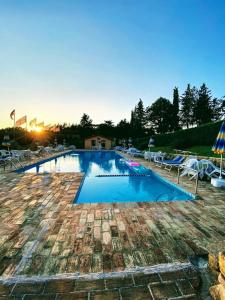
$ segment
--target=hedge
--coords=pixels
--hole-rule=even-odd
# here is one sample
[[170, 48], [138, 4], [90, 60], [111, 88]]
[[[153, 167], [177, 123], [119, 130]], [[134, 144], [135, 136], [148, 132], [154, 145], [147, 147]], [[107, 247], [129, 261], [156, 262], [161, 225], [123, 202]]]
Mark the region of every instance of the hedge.
[[[172, 133], [162, 134], [158, 134], [153, 137], [155, 141], [155, 146], [169, 146], [173, 148], [185, 149], [194, 146], [208, 146], [214, 143], [222, 123], [222, 121], [217, 121], [219, 122], [205, 124], [198, 127], [182, 130], [177, 131]], [[141, 138], [136, 140], [136, 146], [141, 149], [145, 149], [148, 144], [149, 137], [147, 138]]]

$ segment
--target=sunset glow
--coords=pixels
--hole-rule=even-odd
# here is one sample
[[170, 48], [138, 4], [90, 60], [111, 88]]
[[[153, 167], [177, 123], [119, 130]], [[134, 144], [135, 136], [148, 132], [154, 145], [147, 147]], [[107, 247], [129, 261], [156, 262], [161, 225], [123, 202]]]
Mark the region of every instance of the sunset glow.
[[30, 129], [32, 130], [30, 131], [35, 131], [35, 132], [39, 133], [43, 131], [43, 128], [41, 127], [34, 127]]

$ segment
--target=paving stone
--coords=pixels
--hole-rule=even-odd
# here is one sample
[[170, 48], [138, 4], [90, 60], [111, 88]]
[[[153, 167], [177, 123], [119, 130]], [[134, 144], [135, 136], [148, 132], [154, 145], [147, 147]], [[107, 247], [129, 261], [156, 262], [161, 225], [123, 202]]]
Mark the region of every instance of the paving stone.
[[88, 300], [88, 293], [86, 292], [74, 292], [72, 293], [62, 294], [58, 294], [56, 300]]
[[31, 294], [41, 294], [44, 288], [44, 283], [42, 282], [35, 282], [31, 281], [33, 282], [17, 283], [14, 287], [12, 293], [12, 295], [16, 295]]
[[196, 292], [194, 288], [192, 286], [188, 280], [177, 280], [177, 282], [178, 286], [182, 293], [182, 294], [186, 295], [190, 294], [194, 294]]
[[120, 298], [119, 291], [117, 290], [113, 290], [111, 291], [101, 291], [91, 292], [90, 296], [90, 300], [120, 300]]
[[91, 271], [92, 259], [90, 255], [83, 255], [79, 257], [79, 262], [80, 272], [83, 273], [90, 273]]
[[18, 296], [0, 296], [0, 300], [22, 300], [22, 297]]
[[153, 300], [149, 290], [147, 287], [135, 287], [131, 288], [124, 288], [120, 290], [121, 292], [122, 300]]
[[112, 261], [113, 269], [117, 271], [121, 271], [124, 270], [125, 267], [124, 260], [122, 253], [114, 253], [112, 257]]
[[190, 278], [189, 280], [194, 289], [198, 289], [200, 285], [201, 282], [200, 277], [192, 277], [194, 278]]
[[103, 270], [105, 273], [113, 271], [112, 270], [112, 255], [110, 254], [103, 254]]
[[178, 289], [175, 283], [170, 283], [164, 284], [166, 283], [159, 283], [161, 284], [151, 285], [150, 283], [150, 288], [154, 297], [154, 300], [159, 300], [163, 299], [176, 297], [181, 296], [181, 294]]
[[26, 296], [22, 299], [25, 300], [55, 300], [56, 298], [56, 294], [46, 294], [42, 295], [24, 295]]
[[105, 287], [104, 280], [100, 279], [96, 280], [76, 280], [75, 283], [75, 290], [91, 290], [104, 289]]
[[129, 276], [121, 277], [110, 278], [105, 280], [106, 284], [106, 288], [110, 289], [124, 287], [130, 287], [134, 285], [133, 282], [132, 278], [129, 274]]
[[55, 280], [47, 281], [45, 285], [44, 293], [60, 293], [69, 292], [73, 292], [75, 288], [75, 281], [73, 280], [65, 279], [61, 279], [59, 280]]
[[159, 274], [163, 281], [171, 281], [179, 279], [185, 279], [185, 272], [182, 270], [177, 270], [179, 271], [167, 272], [159, 273]]
[[15, 284], [9, 284], [5, 283], [5, 284], [0, 283], [0, 295], [9, 295], [11, 292]]
[[136, 285], [148, 285], [150, 283], [157, 283], [161, 282], [159, 275], [156, 273], [149, 274], [145, 274], [141, 273], [142, 274], [134, 274], [133, 276], [135, 284]]

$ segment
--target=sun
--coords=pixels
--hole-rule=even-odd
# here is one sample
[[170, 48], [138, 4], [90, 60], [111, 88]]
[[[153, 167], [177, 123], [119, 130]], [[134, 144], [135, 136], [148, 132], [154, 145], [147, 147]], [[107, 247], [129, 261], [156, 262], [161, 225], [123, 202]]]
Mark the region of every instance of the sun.
[[38, 132], [36, 133], [42, 132], [43, 128], [39, 127], [35, 127], [31, 129], [36, 132]]

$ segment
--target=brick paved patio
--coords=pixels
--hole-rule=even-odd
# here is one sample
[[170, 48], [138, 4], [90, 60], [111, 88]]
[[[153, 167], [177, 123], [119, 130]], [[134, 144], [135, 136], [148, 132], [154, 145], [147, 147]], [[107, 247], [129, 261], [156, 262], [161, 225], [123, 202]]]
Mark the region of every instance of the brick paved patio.
[[190, 299], [195, 300], [199, 299], [197, 292], [200, 283], [198, 273], [193, 269], [186, 266], [185, 268], [168, 272], [162, 271], [157, 272], [152, 270], [146, 270], [142, 272], [115, 274], [111, 274], [104, 278], [100, 278], [91, 276], [87, 277], [80, 277], [72, 276], [65, 278], [57, 278], [53, 279], [39, 278], [23, 280], [13, 280], [5, 281], [0, 287], [0, 299], [22, 299], [27, 300], [46, 299], [93, 299], [97, 300], [100, 299], [107, 300], [118, 299], [125, 300], [136, 299], [143, 300], [147, 299], [152, 300], [169, 299]]
[[[133, 270], [138, 268], [170, 263], [187, 264], [189, 256], [217, 253], [225, 248], [225, 195], [224, 190], [216, 189], [205, 182], [199, 182], [199, 194], [203, 200], [175, 202], [147, 203], [96, 204], [74, 205], [72, 203], [82, 178], [83, 174], [66, 173], [68, 174], [35, 175], [29, 174], [0, 174], [0, 275], [3, 280], [36, 276], [53, 276], [59, 274], [81, 274], [117, 272]], [[153, 164], [140, 160], [144, 165], [149, 165], [159, 173], [171, 180], [176, 182], [176, 174], [157, 168]], [[182, 179], [181, 185], [193, 193], [193, 183], [186, 179]], [[94, 299], [100, 299], [97, 294], [87, 294]], [[123, 299], [132, 299], [125, 295]], [[42, 298], [27, 298], [26, 299], [42, 299]], [[67, 299], [84, 299], [82, 298], [71, 298]], [[107, 299], [118, 299], [113, 297]]]

